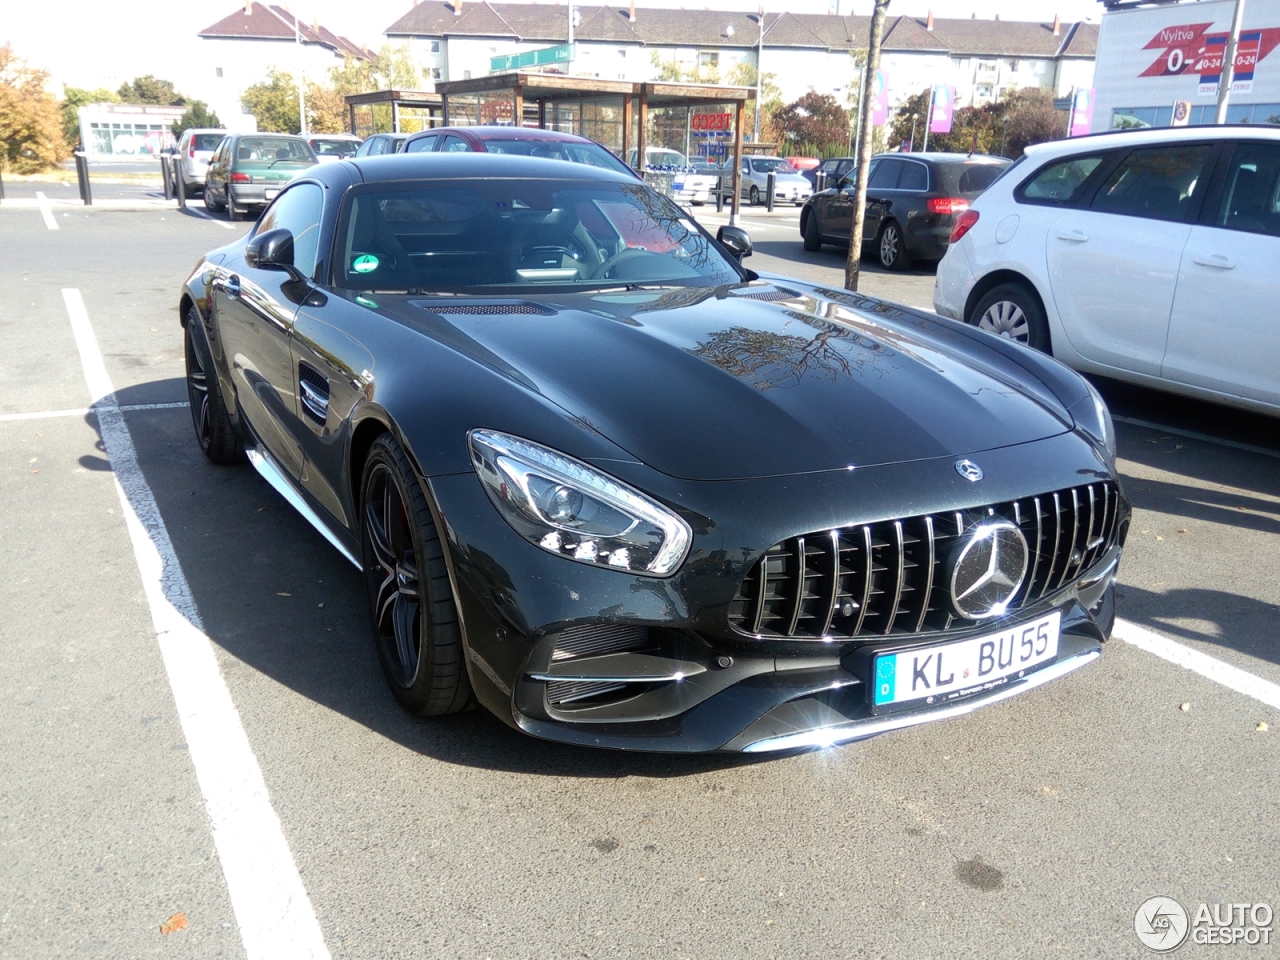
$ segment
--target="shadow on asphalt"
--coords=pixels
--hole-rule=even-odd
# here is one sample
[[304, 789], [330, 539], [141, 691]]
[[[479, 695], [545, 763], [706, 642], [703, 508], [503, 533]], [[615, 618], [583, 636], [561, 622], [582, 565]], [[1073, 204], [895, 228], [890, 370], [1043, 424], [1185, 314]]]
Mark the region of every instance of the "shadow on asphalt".
[[[725, 754], [691, 755], [634, 754], [577, 747], [537, 740], [506, 725], [480, 707], [445, 718], [422, 720], [404, 714], [387, 689], [374, 650], [362, 577], [247, 465], [223, 468], [209, 463], [198, 450], [187, 410], [171, 409], [126, 413], [139, 462], [159, 508], [210, 640], [258, 673], [414, 751], [446, 763], [529, 774], [598, 778], [688, 776], [760, 762], [764, 757]], [[118, 404], [185, 399], [185, 381], [175, 378], [118, 390]], [[90, 414], [85, 422], [97, 429], [97, 418]], [[269, 737], [272, 731], [250, 730]]]
[[[846, 262], [845, 250], [827, 245], [823, 246], [820, 252], [806, 252], [798, 235], [795, 241], [769, 240], [753, 241], [753, 250], [761, 254], [800, 264], [843, 270]], [[931, 276], [936, 274], [937, 263], [933, 261], [917, 261], [910, 270], [899, 273], [885, 270], [870, 254], [863, 254], [860, 265], [860, 272], [890, 276]]]
[[[1280, 644], [1275, 639], [1276, 605], [1250, 597], [1212, 589], [1180, 589], [1163, 592], [1150, 591], [1131, 585], [1120, 585], [1116, 591], [1125, 619], [1175, 637], [1237, 651], [1262, 661], [1280, 665]], [[1203, 628], [1188, 627], [1187, 622], [1206, 624]]]

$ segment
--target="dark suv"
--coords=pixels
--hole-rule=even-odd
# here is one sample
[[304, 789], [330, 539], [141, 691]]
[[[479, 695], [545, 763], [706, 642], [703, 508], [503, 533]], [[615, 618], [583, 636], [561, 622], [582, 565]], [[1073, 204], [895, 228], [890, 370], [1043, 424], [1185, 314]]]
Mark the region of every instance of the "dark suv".
[[[945, 254], [955, 220], [1011, 163], [1006, 158], [977, 154], [892, 154], [877, 155], [871, 159], [863, 234], [863, 245], [872, 244], [881, 265], [890, 270], [906, 270], [914, 260], [938, 260]], [[800, 230], [806, 251], [818, 251], [824, 242], [848, 246], [852, 223], [855, 185], [852, 176], [847, 176], [837, 184], [812, 196], [801, 211]]]

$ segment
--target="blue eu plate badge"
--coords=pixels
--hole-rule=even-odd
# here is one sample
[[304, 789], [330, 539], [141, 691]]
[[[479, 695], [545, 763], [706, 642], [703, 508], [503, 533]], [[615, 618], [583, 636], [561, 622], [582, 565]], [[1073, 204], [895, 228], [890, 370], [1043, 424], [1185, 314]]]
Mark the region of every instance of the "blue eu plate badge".
[[897, 655], [890, 655], [877, 658], [876, 665], [875, 690], [874, 701], [877, 705], [887, 703], [892, 703], [894, 699]]

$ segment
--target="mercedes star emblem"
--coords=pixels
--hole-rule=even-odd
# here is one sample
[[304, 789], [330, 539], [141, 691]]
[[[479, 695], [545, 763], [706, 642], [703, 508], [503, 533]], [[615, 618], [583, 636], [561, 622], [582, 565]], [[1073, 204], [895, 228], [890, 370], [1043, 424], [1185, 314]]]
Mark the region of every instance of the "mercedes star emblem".
[[964, 478], [972, 482], [976, 482], [982, 479], [984, 475], [982, 469], [975, 463], [968, 459], [962, 459], [955, 462], [954, 466], [958, 474]]
[[966, 618], [979, 620], [1003, 615], [1020, 587], [1027, 572], [1029, 551], [1026, 539], [1016, 526], [1006, 520], [976, 526], [953, 563], [950, 585], [952, 601], [957, 613]]

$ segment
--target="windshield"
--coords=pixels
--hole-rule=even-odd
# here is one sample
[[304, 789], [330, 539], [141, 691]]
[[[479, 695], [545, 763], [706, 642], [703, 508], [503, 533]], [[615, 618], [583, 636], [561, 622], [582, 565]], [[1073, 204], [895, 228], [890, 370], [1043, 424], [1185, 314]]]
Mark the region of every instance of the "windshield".
[[359, 142], [342, 139], [332, 139], [314, 138], [309, 141], [317, 156], [326, 156], [347, 157], [354, 156], [360, 145]]
[[497, 288], [505, 292], [546, 288], [594, 288], [630, 285], [711, 285], [740, 282], [743, 274], [698, 229], [678, 207], [643, 184], [521, 179], [425, 181], [392, 189], [373, 184], [351, 190], [339, 228], [342, 246], [335, 283], [352, 290], [417, 293], [465, 293]]
[[777, 158], [760, 158], [751, 160], [752, 171], [765, 174], [772, 172], [779, 174], [797, 174], [797, 170], [785, 159]]
[[226, 134], [220, 133], [206, 133], [204, 134], [193, 134], [191, 140], [191, 149], [199, 151], [214, 151]]
[[236, 159], [240, 162], [250, 162], [261, 161], [269, 164], [288, 161], [314, 163], [315, 157], [310, 148], [304, 141], [280, 137], [243, 137], [238, 141]]
[[663, 149], [648, 149], [646, 153], [646, 164], [650, 166], [685, 166], [689, 164], [684, 155], [676, 151]]
[[581, 142], [546, 139], [485, 139], [483, 141], [486, 152], [513, 155], [532, 156], [584, 164], [633, 175], [632, 171], [608, 150], [593, 142]]

